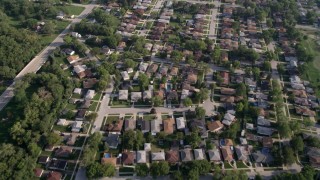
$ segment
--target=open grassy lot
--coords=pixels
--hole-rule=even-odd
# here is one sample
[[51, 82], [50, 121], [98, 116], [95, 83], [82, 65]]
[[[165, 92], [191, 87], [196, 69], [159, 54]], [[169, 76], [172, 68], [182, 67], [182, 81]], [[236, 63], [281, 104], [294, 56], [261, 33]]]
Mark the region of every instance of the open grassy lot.
[[314, 86], [312, 87], [316, 87], [315, 90], [317, 96], [320, 97], [320, 91], [318, 87], [320, 87], [320, 72], [319, 74], [320, 68], [320, 53], [319, 51], [320, 47], [316, 42], [309, 38], [309, 39], [306, 40], [302, 42], [303, 46], [307, 48], [305, 49], [309, 49], [307, 50], [314, 55], [314, 60], [311, 62], [307, 62], [306, 65], [306, 69], [308, 69], [303, 72], [302, 77], [304, 79], [310, 81], [310, 83]]
[[66, 12], [71, 15], [80, 15], [81, 13], [85, 8], [83, 7], [78, 6], [66, 5], [62, 5], [64, 6], [59, 6], [59, 10], [60, 9]]

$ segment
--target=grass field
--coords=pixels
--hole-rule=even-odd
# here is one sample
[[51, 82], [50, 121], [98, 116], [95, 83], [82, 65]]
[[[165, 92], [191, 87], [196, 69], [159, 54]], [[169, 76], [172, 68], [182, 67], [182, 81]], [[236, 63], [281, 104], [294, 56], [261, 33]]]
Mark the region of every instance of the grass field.
[[69, 5], [65, 5], [63, 6], [59, 6], [59, 10], [60, 8], [61, 10], [66, 12], [71, 15], [80, 15], [83, 10], [85, 9], [84, 7], [76, 6]]
[[320, 97], [320, 89], [317, 87], [320, 87], [320, 72], [319, 74], [320, 68], [320, 54], [319, 49], [320, 47], [316, 42], [309, 38], [309, 39], [302, 42], [303, 46], [307, 48], [311, 54], [312, 53], [314, 56], [314, 60], [311, 62], [307, 62], [306, 65], [306, 69], [308, 69], [304, 71], [302, 75], [302, 79], [308, 80], [314, 86], [312, 87], [316, 87], [315, 90], [317, 96]]

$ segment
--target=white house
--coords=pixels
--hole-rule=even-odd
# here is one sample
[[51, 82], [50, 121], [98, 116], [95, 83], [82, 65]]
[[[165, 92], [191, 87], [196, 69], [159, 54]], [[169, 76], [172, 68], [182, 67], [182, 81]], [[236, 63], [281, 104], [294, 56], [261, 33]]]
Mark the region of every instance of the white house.
[[189, 90], [183, 89], [181, 95], [181, 99], [185, 99], [186, 98], [189, 96]]
[[93, 99], [95, 95], [95, 91], [93, 90], [88, 90], [85, 96], [85, 99], [89, 99], [89, 100]]
[[128, 90], [119, 90], [119, 94], [118, 99], [121, 100], [128, 100]]
[[74, 94], [78, 94], [81, 95], [82, 93], [82, 89], [80, 88], [75, 88], [73, 92]]
[[146, 71], [148, 67], [148, 63], [143, 63], [142, 61], [139, 66], [139, 70], [145, 72]]
[[73, 32], [72, 31], [71, 36], [77, 38], [81, 38], [82, 37], [81, 34], [80, 34], [77, 32]]
[[176, 118], [176, 123], [177, 129], [184, 129], [186, 126], [186, 119], [185, 121], [184, 117], [178, 117], [180, 118]]
[[80, 131], [82, 127], [83, 122], [81, 121], [75, 121], [75, 122], [72, 126], [72, 130], [70, 131], [75, 132], [80, 132]]
[[130, 77], [127, 71], [123, 71], [122, 70], [121, 75], [124, 81], [126, 81], [130, 80]]
[[66, 119], [59, 119], [57, 123], [57, 125], [65, 126], [67, 122]]

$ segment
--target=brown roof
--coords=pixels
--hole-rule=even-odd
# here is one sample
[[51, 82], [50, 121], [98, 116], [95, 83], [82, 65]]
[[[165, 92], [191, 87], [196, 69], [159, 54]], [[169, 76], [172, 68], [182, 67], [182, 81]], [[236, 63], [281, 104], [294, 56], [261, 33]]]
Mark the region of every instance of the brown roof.
[[134, 153], [132, 152], [125, 152], [123, 153], [122, 154], [122, 163], [126, 165], [134, 164]]
[[79, 59], [79, 55], [72, 55], [67, 58], [67, 59], [70, 64], [71, 62]]
[[85, 77], [86, 75], [87, 74], [83, 71], [77, 74], [80, 79]]
[[88, 88], [93, 88], [94, 86], [98, 81], [96, 78], [90, 78], [92, 79], [87, 79], [83, 81], [83, 88], [90, 89]]
[[304, 90], [293, 90], [292, 93], [295, 97], [296, 96], [303, 98], [306, 98], [307, 96], [306, 91]]
[[55, 171], [51, 171], [48, 175], [47, 180], [61, 180], [62, 176], [63, 175], [59, 172]]
[[35, 176], [37, 177], [41, 177], [42, 173], [43, 173], [43, 169], [39, 168], [37, 168], [33, 170]]
[[235, 99], [234, 96], [220, 96], [220, 101], [223, 102], [234, 103]]
[[271, 148], [273, 145], [273, 141], [271, 137], [263, 137], [262, 142], [263, 143], [263, 147], [266, 147]]
[[152, 64], [148, 67], [147, 72], [151, 73], [155, 73], [157, 70], [158, 69], [158, 65], [156, 64]]
[[105, 127], [105, 130], [111, 132], [120, 132], [122, 129], [123, 123], [124, 121], [120, 119], [118, 121], [110, 123], [109, 125], [108, 123]]
[[207, 125], [209, 131], [215, 132], [221, 129], [221, 127], [222, 129], [224, 125], [219, 121], [216, 121], [212, 122], [208, 122]]
[[164, 92], [161, 90], [157, 91], [155, 91], [154, 94], [154, 96], [159, 96], [162, 100], [164, 96]]
[[169, 118], [165, 120], [163, 120], [164, 132], [167, 134], [171, 134], [174, 132], [174, 128], [175, 120], [173, 118]]
[[63, 146], [61, 147], [55, 151], [55, 156], [58, 157], [68, 157], [72, 152], [73, 148], [68, 146]]
[[188, 73], [187, 81], [191, 83], [191, 84], [195, 84], [197, 81], [197, 75], [193, 73], [189, 74]]
[[228, 53], [223, 51], [221, 54], [221, 60], [224, 61], [228, 61]]
[[233, 146], [233, 141], [230, 139], [225, 139], [225, 146]]
[[231, 88], [226, 88], [222, 87], [220, 90], [221, 94], [228, 95], [234, 95], [236, 92], [236, 90]]
[[233, 160], [232, 152], [231, 151], [229, 146], [223, 146], [222, 148], [221, 146], [221, 151], [224, 159], [225, 161], [229, 161]]
[[178, 68], [177, 67], [173, 67], [171, 70], [170, 75], [172, 75], [173, 76], [178, 74]]
[[222, 83], [224, 85], [228, 85], [229, 83], [229, 73], [224, 71], [223, 70], [220, 74], [223, 80]]
[[165, 157], [166, 161], [168, 161], [170, 163], [175, 163], [179, 162], [180, 158], [179, 157], [179, 151], [171, 150], [166, 152], [165, 153]]
[[108, 158], [102, 158], [101, 160], [101, 164], [111, 164], [115, 166], [116, 166], [117, 160], [117, 158], [115, 157], [112, 157]]

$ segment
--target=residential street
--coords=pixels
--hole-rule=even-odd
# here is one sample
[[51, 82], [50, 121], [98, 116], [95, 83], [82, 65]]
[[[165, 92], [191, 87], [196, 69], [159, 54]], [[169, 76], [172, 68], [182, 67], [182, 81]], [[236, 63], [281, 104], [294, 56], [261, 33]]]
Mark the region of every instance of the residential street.
[[29, 73], [36, 73], [46, 61], [53, 50], [60, 46], [64, 43], [63, 38], [69, 31], [70, 26], [76, 23], [78, 23], [83, 19], [89, 14], [90, 14], [95, 7], [99, 6], [100, 5], [93, 4], [90, 4], [86, 5], [78, 5], [85, 7], [85, 8], [82, 13], [78, 16], [71, 20], [70, 24], [55, 38], [53, 42], [44, 49], [28, 63], [20, 73], [15, 77], [14, 81], [3, 93], [0, 97], [0, 111], [4, 108], [14, 95], [14, 86], [15, 82], [22, 78], [24, 76]]

